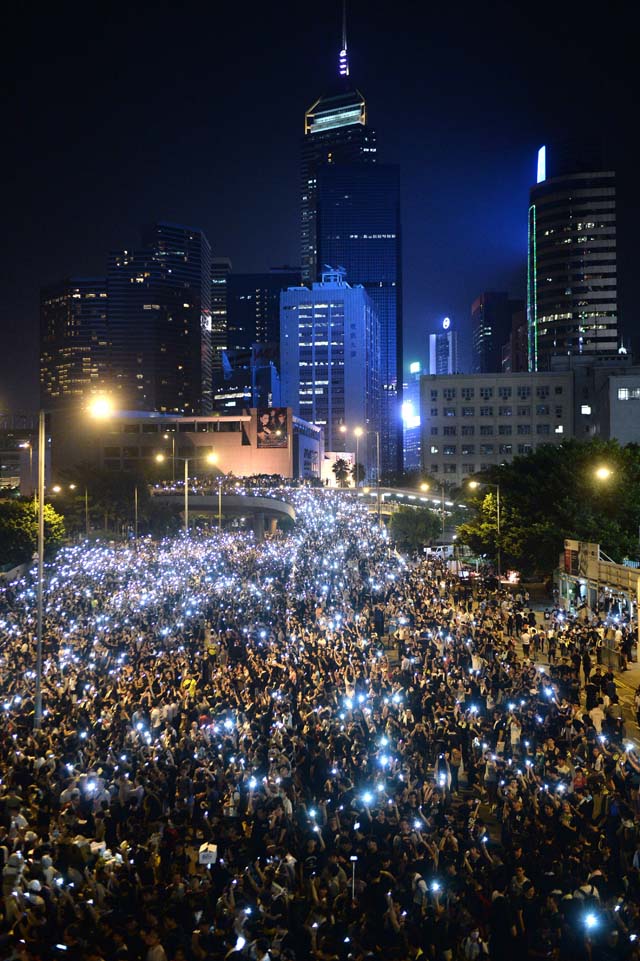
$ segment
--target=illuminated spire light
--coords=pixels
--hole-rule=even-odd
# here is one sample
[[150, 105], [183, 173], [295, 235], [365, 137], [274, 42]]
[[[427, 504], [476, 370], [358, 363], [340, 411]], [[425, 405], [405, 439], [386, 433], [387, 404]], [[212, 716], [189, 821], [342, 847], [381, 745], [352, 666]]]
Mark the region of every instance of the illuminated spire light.
[[342, 46], [339, 57], [339, 75], [342, 77], [349, 77], [349, 71], [347, 45], [346, 16], [346, 0], [343, 0], [343, 11], [342, 34]]

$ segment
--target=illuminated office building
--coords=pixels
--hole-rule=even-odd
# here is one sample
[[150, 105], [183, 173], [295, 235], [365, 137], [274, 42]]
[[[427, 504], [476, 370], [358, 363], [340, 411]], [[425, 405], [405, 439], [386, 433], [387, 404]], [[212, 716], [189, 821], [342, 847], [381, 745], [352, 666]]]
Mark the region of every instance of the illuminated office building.
[[503, 347], [509, 342], [512, 332], [514, 315], [524, 311], [524, 302], [510, 299], [507, 292], [485, 291], [472, 303], [471, 314], [472, 359], [471, 373], [498, 373], [503, 369], [502, 356]]
[[223, 257], [213, 257], [211, 261], [211, 330], [212, 370], [214, 377], [222, 368], [222, 351], [228, 347], [227, 337], [227, 285], [232, 266], [230, 259]]
[[302, 282], [308, 284], [317, 281], [327, 264], [338, 264], [344, 268], [351, 284], [364, 286], [378, 316], [380, 335], [381, 456], [383, 472], [401, 469], [403, 445], [401, 410], [402, 386], [402, 283], [399, 169], [393, 165], [378, 165], [375, 132], [368, 126], [366, 100], [350, 81], [346, 35], [343, 27], [337, 89], [316, 101], [305, 115], [305, 134], [302, 147]]
[[616, 248], [616, 179], [613, 171], [603, 169], [600, 160], [588, 154], [549, 152], [544, 147], [539, 151], [537, 184], [531, 189], [528, 222], [527, 320], [530, 370], [549, 370], [551, 357], [561, 355], [588, 355], [594, 357], [612, 357], [618, 350]]
[[292, 267], [278, 267], [259, 273], [230, 273], [227, 279], [227, 346], [232, 350], [251, 350], [254, 344], [274, 345], [276, 349], [276, 363], [279, 358], [280, 314], [280, 293], [291, 286], [298, 286], [301, 281], [300, 270]]
[[453, 327], [449, 317], [445, 317], [442, 322], [440, 331], [429, 335], [429, 374], [434, 375], [447, 375], [459, 373], [458, 354], [458, 333]]
[[40, 381], [42, 406], [47, 409], [64, 404], [79, 402], [91, 394], [104, 389], [108, 384], [109, 348], [107, 321], [107, 292], [105, 279], [73, 277], [42, 289], [40, 301]]
[[141, 249], [117, 251], [109, 256], [107, 281], [109, 332], [111, 344], [111, 373], [117, 404], [121, 408], [191, 413], [209, 413], [212, 401], [211, 293], [211, 251], [206, 236], [198, 229], [174, 224], [158, 223], [144, 230]]
[[[281, 294], [281, 402], [292, 407], [295, 414], [324, 429], [325, 447], [329, 451], [354, 449], [353, 429], [359, 427], [366, 431], [360, 449], [360, 460], [370, 473], [375, 467], [375, 432], [380, 430], [380, 413], [378, 322], [373, 305], [363, 286], [349, 286], [342, 271], [329, 269], [313, 287], [292, 287]], [[348, 427], [348, 436], [340, 430], [344, 426]]]
[[412, 362], [409, 366], [409, 377], [403, 388], [402, 416], [403, 426], [403, 442], [404, 468], [408, 471], [421, 469], [421, 438], [420, 389], [421, 367], [420, 362]]

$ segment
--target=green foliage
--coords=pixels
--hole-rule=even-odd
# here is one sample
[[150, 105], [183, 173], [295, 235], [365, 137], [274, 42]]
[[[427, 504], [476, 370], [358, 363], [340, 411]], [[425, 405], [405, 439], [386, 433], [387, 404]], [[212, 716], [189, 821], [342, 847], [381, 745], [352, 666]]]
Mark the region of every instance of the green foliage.
[[[30, 560], [37, 548], [38, 516], [37, 507], [32, 500], [21, 499], [0, 501], [0, 566], [20, 564]], [[49, 503], [44, 505], [45, 535], [45, 550], [49, 551], [60, 545], [65, 535], [64, 520]]]
[[356, 486], [362, 483], [365, 479], [366, 474], [365, 467], [360, 463], [354, 464], [351, 466], [350, 473]]
[[[599, 543], [604, 551], [616, 561], [637, 555], [640, 518], [640, 447], [633, 445], [622, 447], [615, 441], [593, 441], [586, 443], [571, 440], [559, 446], [543, 445], [528, 456], [515, 458], [512, 463], [492, 469], [484, 477], [492, 484], [500, 483], [502, 570], [513, 566], [526, 574], [548, 573], [556, 566], [566, 537]], [[458, 538], [476, 553], [495, 559], [497, 552], [497, 500], [495, 488], [480, 486], [469, 501], [474, 514], [458, 528]], [[598, 480], [595, 470], [604, 464], [613, 472], [607, 480]]]
[[400, 547], [410, 551], [414, 551], [428, 544], [439, 535], [440, 527], [440, 520], [434, 512], [424, 508], [414, 508], [401, 506], [392, 514], [390, 528], [392, 537]]

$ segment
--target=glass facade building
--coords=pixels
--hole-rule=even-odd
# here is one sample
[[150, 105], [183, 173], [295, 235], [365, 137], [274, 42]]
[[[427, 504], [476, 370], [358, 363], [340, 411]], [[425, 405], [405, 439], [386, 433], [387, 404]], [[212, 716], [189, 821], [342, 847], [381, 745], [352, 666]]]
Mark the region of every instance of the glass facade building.
[[524, 309], [524, 302], [510, 299], [507, 292], [488, 291], [483, 293], [473, 302], [471, 310], [472, 358], [472, 373], [496, 373], [502, 370], [502, 350], [511, 337], [513, 316]]
[[402, 305], [399, 168], [390, 164], [327, 164], [318, 171], [316, 201], [316, 231], [319, 264], [338, 264], [345, 270], [350, 282], [364, 287], [373, 305], [379, 324], [381, 422], [380, 426], [381, 466], [384, 473], [402, 469], [403, 431], [401, 412], [403, 350], [401, 317]]
[[351, 286], [345, 281], [344, 272], [337, 270], [323, 274], [321, 282], [313, 284], [312, 288], [300, 287], [290, 288], [281, 294], [281, 398], [306, 420], [324, 428], [325, 450], [345, 450], [345, 435], [340, 428], [346, 425], [351, 431], [358, 425], [368, 432], [369, 444], [363, 437], [360, 458], [370, 472], [375, 466], [375, 432], [380, 428], [380, 410], [378, 321], [373, 304], [363, 286]]
[[616, 189], [614, 172], [579, 163], [572, 167], [570, 160], [557, 165], [555, 171], [549, 164], [550, 153], [546, 152], [545, 164], [539, 164], [538, 183], [531, 189], [528, 222], [527, 320], [530, 370], [548, 370], [552, 355], [574, 355], [613, 356], [618, 348], [616, 244]]
[[106, 388], [109, 383], [109, 343], [107, 319], [107, 291], [105, 279], [73, 277], [42, 289], [40, 300], [40, 373], [41, 405], [47, 409], [77, 400], [81, 401], [91, 394]]
[[232, 269], [232, 262], [227, 258], [213, 257], [211, 263], [211, 335], [212, 357], [212, 370], [214, 376], [222, 370], [222, 352], [227, 346], [227, 281]]
[[142, 250], [113, 252], [109, 258], [107, 282], [113, 387], [120, 396], [116, 402], [124, 409], [195, 413], [207, 413], [211, 411], [212, 395], [211, 291], [211, 250], [205, 234], [196, 228], [160, 223], [144, 229]]
[[280, 293], [291, 286], [298, 286], [301, 281], [300, 270], [292, 267], [281, 267], [262, 273], [231, 273], [227, 279], [227, 346], [232, 350], [251, 350], [253, 344], [269, 344], [278, 345], [280, 338]]
[[459, 374], [458, 345], [458, 333], [451, 325], [450, 318], [443, 318], [441, 330], [429, 335], [429, 374], [435, 375]]

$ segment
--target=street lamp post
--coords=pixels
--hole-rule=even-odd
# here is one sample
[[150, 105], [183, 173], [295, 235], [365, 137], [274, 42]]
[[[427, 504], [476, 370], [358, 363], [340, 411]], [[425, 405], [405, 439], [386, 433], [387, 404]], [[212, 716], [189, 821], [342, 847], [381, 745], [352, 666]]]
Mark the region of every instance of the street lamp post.
[[[37, 487], [38, 505], [38, 529], [37, 544], [38, 562], [37, 577], [36, 672], [34, 718], [34, 729], [38, 730], [41, 726], [42, 720], [42, 651], [44, 547], [44, 506], [45, 484], [46, 411], [42, 407], [39, 411], [38, 424], [38, 483]], [[90, 415], [98, 419], [104, 419], [112, 412], [113, 406], [109, 398], [103, 396], [94, 398], [89, 408]]]
[[[177, 458], [184, 461], [184, 531], [187, 535], [189, 527], [189, 462], [191, 457]], [[212, 450], [206, 457], [207, 463], [212, 464], [216, 464], [219, 456]], [[219, 490], [218, 516], [219, 528], [221, 527], [221, 484]], [[156, 462], [160, 463], [165, 460], [165, 456], [162, 452], [155, 455]]]
[[[441, 520], [442, 540], [444, 544], [446, 518], [445, 509], [445, 488], [443, 484], [439, 484], [441, 504]], [[420, 491], [426, 492], [431, 488], [428, 482], [422, 482], [420, 485]]]
[[[481, 483], [485, 486], [496, 488], [496, 511], [497, 533], [497, 557], [498, 579], [501, 580], [501, 507], [500, 484], [484, 481]], [[469, 488], [475, 489], [481, 486], [479, 481], [469, 481]]]
[[170, 432], [166, 431], [164, 435], [164, 439], [167, 440], [171, 437], [172, 447], [172, 481], [175, 482], [175, 431]]
[[363, 429], [360, 427], [356, 427], [354, 430], [354, 434], [356, 438], [356, 458], [355, 471], [356, 487], [360, 487], [359, 468], [359, 440], [363, 433]]

